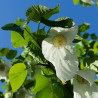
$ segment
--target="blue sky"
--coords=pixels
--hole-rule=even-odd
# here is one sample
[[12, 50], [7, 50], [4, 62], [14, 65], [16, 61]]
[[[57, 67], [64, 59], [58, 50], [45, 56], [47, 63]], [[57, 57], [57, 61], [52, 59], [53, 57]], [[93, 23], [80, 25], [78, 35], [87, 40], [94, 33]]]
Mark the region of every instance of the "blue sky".
[[[21, 18], [26, 19], [25, 13], [28, 7], [32, 6], [33, 5], [38, 5], [38, 4], [47, 6], [48, 7], [53, 8], [58, 4], [60, 4], [60, 12], [57, 14], [54, 15], [49, 19], [54, 20], [60, 17], [69, 17], [73, 19], [77, 25], [81, 25], [79, 24], [86, 22], [86, 23], [90, 23], [90, 28], [87, 32], [91, 34], [92, 33], [96, 33], [98, 35], [98, 7], [97, 9], [95, 5], [94, 5], [90, 7], [87, 8], [82, 6], [79, 4], [75, 6], [73, 3], [73, 0], [1, 0], [0, 3], [0, 27], [4, 26], [6, 24], [10, 23], [14, 23], [14, 20], [20, 17]], [[9, 47], [11, 49], [16, 49], [12, 46], [11, 39], [11, 32], [9, 31], [4, 31], [0, 29], [0, 48]], [[30, 24], [29, 24], [32, 29], [32, 31], [36, 31], [37, 27], [38, 24], [36, 23], [30, 22]], [[18, 55], [23, 51], [19, 48], [17, 48], [18, 52]], [[1, 86], [0, 88], [1, 90]]]

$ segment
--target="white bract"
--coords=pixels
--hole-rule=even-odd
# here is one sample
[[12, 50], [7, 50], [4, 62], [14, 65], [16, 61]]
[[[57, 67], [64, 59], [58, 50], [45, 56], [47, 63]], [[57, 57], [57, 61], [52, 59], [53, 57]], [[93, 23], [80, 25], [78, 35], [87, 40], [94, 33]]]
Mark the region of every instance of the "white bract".
[[5, 98], [11, 98], [12, 97], [12, 93], [11, 92], [7, 92], [6, 94], [5, 92]]
[[50, 36], [47, 38], [43, 40], [42, 45], [42, 52], [45, 58], [53, 64], [56, 70], [56, 74], [58, 78], [62, 81], [66, 81], [71, 79], [76, 73], [78, 70], [78, 65], [77, 54], [75, 50], [75, 48], [72, 43], [73, 39], [74, 41], [75, 35], [76, 35], [78, 31], [78, 27], [77, 26], [73, 26], [75, 27], [67, 28], [55, 27], [51, 28], [50, 32]]
[[91, 5], [95, 3], [91, 0], [80, 0], [83, 1], [85, 3], [87, 3]]
[[18, 92], [17, 90], [16, 97], [17, 98], [34, 98], [36, 97], [24, 88], [21, 88]]
[[88, 69], [89, 70], [82, 70], [78, 71], [77, 76], [75, 76], [73, 83], [74, 98], [97, 98], [98, 96], [98, 88], [96, 84], [94, 82], [95, 72]]
[[6, 79], [4, 80], [8, 81], [8, 77], [9, 71], [11, 67], [11, 64], [7, 62], [2, 62], [4, 63], [0, 63], [0, 80], [2, 79]]

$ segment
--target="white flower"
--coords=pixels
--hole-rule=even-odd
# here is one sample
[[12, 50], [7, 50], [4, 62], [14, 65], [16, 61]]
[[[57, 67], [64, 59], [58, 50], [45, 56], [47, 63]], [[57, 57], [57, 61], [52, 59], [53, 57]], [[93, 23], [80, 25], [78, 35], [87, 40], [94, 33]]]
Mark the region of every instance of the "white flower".
[[45, 58], [53, 64], [56, 70], [56, 74], [58, 78], [62, 81], [66, 81], [71, 79], [76, 73], [78, 70], [78, 65], [77, 54], [75, 50], [75, 48], [72, 43], [73, 40], [78, 31], [78, 27], [76, 26], [75, 26], [71, 28], [67, 28], [55, 27], [50, 30], [50, 37], [46, 38], [47, 39], [43, 40], [42, 45], [42, 52]]
[[16, 97], [17, 98], [34, 98], [36, 97], [24, 88], [21, 88], [18, 92], [17, 90]]
[[87, 3], [91, 5], [95, 3], [91, 0], [80, 0], [83, 1], [85, 3]]
[[98, 88], [96, 84], [94, 82], [95, 72], [90, 70], [82, 70], [78, 71], [77, 75], [74, 79], [73, 84], [74, 89], [73, 87], [74, 94], [74, 98], [97, 98], [98, 96]]
[[5, 92], [5, 98], [11, 98], [12, 97], [12, 93], [11, 92], [7, 92], [6, 94]]
[[4, 80], [8, 81], [8, 74], [11, 67], [11, 64], [7, 62], [2, 62], [4, 63], [0, 63], [0, 80], [2, 79], [6, 79]]

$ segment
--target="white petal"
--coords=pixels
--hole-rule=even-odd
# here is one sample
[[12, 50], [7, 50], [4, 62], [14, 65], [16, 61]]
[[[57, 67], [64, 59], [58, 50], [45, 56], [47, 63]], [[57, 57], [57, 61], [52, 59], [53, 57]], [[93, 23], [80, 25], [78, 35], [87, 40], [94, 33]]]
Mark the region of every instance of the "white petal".
[[91, 70], [87, 69], [88, 70], [81, 70], [76, 73], [85, 79], [90, 83], [90, 86], [93, 85], [94, 82], [95, 72]]
[[[50, 41], [50, 38], [45, 39], [42, 43], [42, 53], [43, 53], [45, 58], [53, 64], [56, 70], [56, 74], [58, 78], [62, 81], [66, 81], [71, 79], [76, 73], [78, 70], [78, 64], [77, 55], [75, 49], [72, 45], [68, 45], [62, 48], [58, 48], [56, 47], [52, 44], [46, 41]], [[68, 49], [66, 48], [69, 47]]]
[[74, 98], [97, 98], [98, 96], [98, 88], [96, 84], [94, 83], [91, 87], [89, 83], [84, 84], [80, 84], [77, 80], [75, 76], [73, 83], [73, 84]]
[[73, 26], [75, 27], [67, 28], [55, 27], [51, 28], [50, 32], [51, 36], [56, 36], [54, 35], [60, 34], [64, 35], [67, 40], [67, 42], [72, 42], [73, 41], [75, 37], [78, 32], [78, 26]]

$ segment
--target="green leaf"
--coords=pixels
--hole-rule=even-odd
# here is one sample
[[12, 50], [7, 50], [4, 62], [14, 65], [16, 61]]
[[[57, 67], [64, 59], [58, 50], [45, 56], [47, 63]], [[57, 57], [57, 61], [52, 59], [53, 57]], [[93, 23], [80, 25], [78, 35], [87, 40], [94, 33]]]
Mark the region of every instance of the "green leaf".
[[36, 78], [36, 84], [33, 90], [34, 93], [36, 93], [48, 86], [50, 85], [50, 79], [47, 77], [46, 77], [39, 72], [36, 76], [35, 80]]
[[79, 2], [79, 0], [73, 0], [73, 1], [76, 6]]
[[98, 40], [98, 38], [94, 33], [92, 34], [91, 35], [91, 39], [93, 39]]
[[9, 50], [7, 54], [6, 55], [7, 59], [12, 59], [17, 55], [17, 51], [15, 50]]
[[35, 32], [34, 31], [34, 35], [36, 39], [36, 42], [37, 40], [40, 45], [41, 47], [42, 42], [47, 36], [45, 31], [45, 27], [43, 27], [43, 28]]
[[75, 24], [71, 18], [66, 17], [63, 17], [59, 18], [55, 21], [48, 20], [44, 18], [42, 18], [42, 23], [43, 23], [48, 26], [53, 27], [58, 27], [69, 28], [75, 25]]
[[83, 63], [84, 66], [89, 67], [90, 65], [91, 64], [95, 62], [95, 58], [94, 57], [92, 58], [88, 57], [90, 58], [84, 58]]
[[28, 42], [31, 41], [38, 47], [39, 47], [32, 37], [32, 32], [29, 26], [22, 22], [18, 22], [17, 25], [22, 25], [20, 26], [24, 25], [24, 26], [20, 28], [24, 29], [24, 33], [23, 31], [24, 35], [23, 33], [24, 38], [17, 33], [19, 32], [16, 32], [12, 31], [11, 33], [11, 37], [12, 45], [16, 48], [21, 47], [25, 47], [23, 46], [27, 45]]
[[14, 23], [11, 23], [7, 24], [1, 28], [4, 30], [16, 31], [17, 32], [23, 37], [23, 31], [20, 27], [20, 26]]
[[9, 73], [9, 78], [12, 89], [13, 92], [19, 89], [22, 85], [27, 75], [27, 72], [26, 65], [25, 65], [22, 63], [18, 63], [14, 65], [13, 65], [10, 70]]
[[80, 25], [79, 28], [79, 32], [85, 32], [89, 29], [90, 25], [88, 23], [84, 23]]
[[88, 7], [92, 5], [93, 4], [95, 3], [91, 0], [90, 1], [88, 0], [82, 1], [84, 0], [80, 0], [80, 4], [85, 7]]
[[95, 0], [96, 7], [98, 8], [98, 0]]
[[18, 32], [12, 31], [11, 32], [11, 40], [12, 44], [15, 48], [22, 47], [27, 44], [25, 40]]
[[98, 53], [98, 42], [95, 42], [94, 47], [94, 52], [95, 54]]
[[77, 43], [81, 41], [82, 41], [83, 38], [81, 36], [77, 35], [76, 34], [74, 41], [73, 39], [73, 43]]
[[88, 33], [84, 33], [83, 38], [86, 39], [90, 36], [89, 35]]
[[87, 39], [83, 39], [82, 42], [83, 46], [86, 48], [88, 48], [90, 46], [88, 40]]
[[90, 69], [93, 70], [98, 73], [98, 61], [96, 59], [96, 61], [90, 64]]
[[8, 54], [9, 49], [10, 48], [0, 48], [0, 56], [6, 56], [7, 52]]
[[83, 56], [85, 54], [85, 50], [84, 50], [83, 46], [82, 46], [78, 44], [76, 44], [76, 51], [78, 56]]
[[54, 84], [49, 85], [45, 88], [36, 94], [36, 98], [72, 98], [69, 96], [65, 96], [64, 94], [66, 93], [68, 95], [68, 93], [65, 92], [64, 87], [61, 85], [56, 83], [52, 83]]
[[41, 66], [41, 69], [45, 75], [51, 75], [55, 74], [51, 69], [46, 67], [47, 66]]
[[40, 48], [36, 41], [35, 42], [35, 37], [32, 32], [30, 28], [27, 26], [24, 30], [24, 37], [27, 43], [30, 42], [32, 42], [36, 47], [40, 49]]
[[15, 22], [16, 24], [20, 22], [24, 22], [24, 20], [20, 18], [16, 18], [18, 19], [15, 19]]
[[[49, 8], [45, 6], [39, 5], [34, 5], [30, 7], [29, 7], [27, 11], [26, 12], [26, 16], [30, 18], [29, 19], [35, 22], [41, 22], [41, 17], [46, 18], [44, 19], [49, 19], [52, 15], [58, 13], [59, 11], [59, 5], [58, 5], [53, 9]], [[32, 17], [30, 16], [32, 15]], [[34, 14], [32, 14], [32, 13], [33, 13]]]

